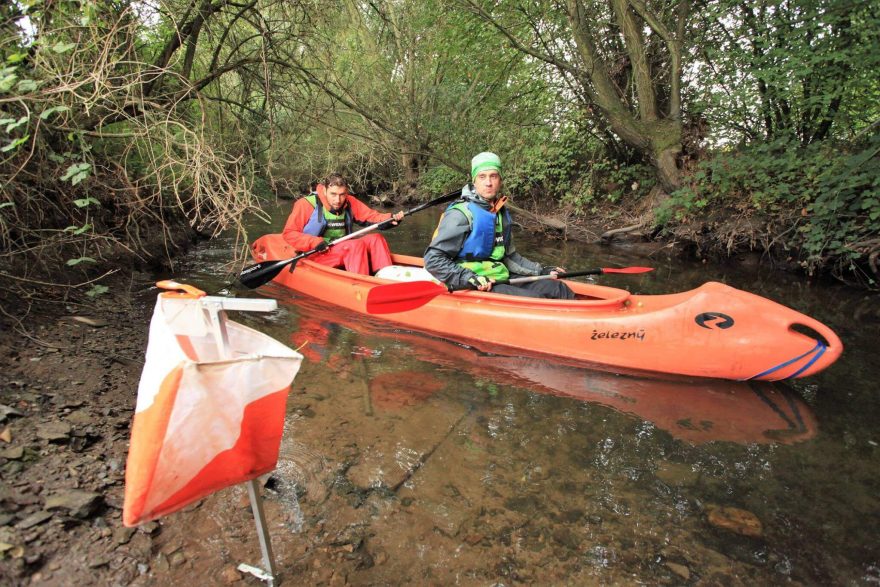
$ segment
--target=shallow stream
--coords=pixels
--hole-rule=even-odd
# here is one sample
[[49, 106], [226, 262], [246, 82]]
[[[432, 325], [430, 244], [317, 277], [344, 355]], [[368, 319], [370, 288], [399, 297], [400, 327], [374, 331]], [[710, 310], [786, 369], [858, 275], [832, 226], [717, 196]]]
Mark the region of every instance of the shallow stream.
[[[735, 268], [669, 259], [662, 251], [546, 240], [518, 231], [517, 249], [536, 260], [576, 269], [604, 265], [650, 265], [657, 269], [647, 275], [601, 278], [601, 283], [644, 293], [683, 291], [713, 279], [773, 299], [825, 322], [840, 335], [846, 348], [841, 359], [824, 373], [788, 385], [703, 382], [685, 384], [592, 371], [541, 360], [492, 354], [423, 334], [396, 329], [376, 319], [349, 313], [271, 284], [253, 293], [239, 286], [228, 288], [231, 295], [276, 297], [280, 310], [271, 316], [234, 316], [301, 351], [307, 358], [289, 396], [287, 424], [279, 468], [269, 485], [270, 501], [284, 513], [272, 532], [282, 571], [292, 580], [322, 577], [316, 553], [334, 548], [356, 563], [344, 580], [354, 584], [560, 584], [779, 584], [792, 580], [809, 585], [880, 584], [880, 410], [875, 353], [880, 346], [880, 305], [876, 296], [833, 285], [817, 285], [767, 267]], [[223, 237], [194, 249], [175, 270], [174, 276], [212, 292], [222, 288], [234, 242]], [[425, 211], [384, 234], [396, 252], [421, 255], [440, 211]], [[252, 223], [253, 236], [280, 230], [291, 204], [276, 209], [271, 224]]]

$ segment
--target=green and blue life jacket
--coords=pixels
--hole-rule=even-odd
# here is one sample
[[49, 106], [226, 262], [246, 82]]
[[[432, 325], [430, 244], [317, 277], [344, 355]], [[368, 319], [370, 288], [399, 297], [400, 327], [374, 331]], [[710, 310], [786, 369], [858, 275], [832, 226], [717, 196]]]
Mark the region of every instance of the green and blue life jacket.
[[511, 222], [509, 212], [503, 207], [500, 213], [493, 213], [472, 202], [459, 202], [449, 206], [448, 210], [457, 209], [467, 217], [471, 230], [456, 257], [455, 262], [479, 275], [496, 280], [509, 279], [509, 272], [503, 261], [511, 235]]
[[314, 236], [324, 237], [325, 242], [330, 242], [351, 233], [353, 221], [349, 206], [346, 205], [340, 213], [336, 214], [325, 208], [316, 193], [306, 196], [306, 200], [315, 208], [301, 232]]

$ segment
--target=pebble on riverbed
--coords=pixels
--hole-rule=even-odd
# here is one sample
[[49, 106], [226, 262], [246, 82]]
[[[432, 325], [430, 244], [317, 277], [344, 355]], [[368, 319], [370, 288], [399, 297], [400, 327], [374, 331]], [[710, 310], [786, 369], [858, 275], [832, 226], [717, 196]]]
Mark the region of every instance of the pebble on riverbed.
[[707, 519], [710, 524], [716, 527], [722, 528], [741, 535], [752, 537], [761, 537], [763, 534], [763, 527], [761, 522], [756, 515], [749, 511], [737, 508], [708, 504], [706, 508]]
[[665, 562], [665, 566], [674, 573], [679, 576], [685, 581], [689, 580], [691, 575], [690, 571], [688, 567], [684, 565], [672, 562]]

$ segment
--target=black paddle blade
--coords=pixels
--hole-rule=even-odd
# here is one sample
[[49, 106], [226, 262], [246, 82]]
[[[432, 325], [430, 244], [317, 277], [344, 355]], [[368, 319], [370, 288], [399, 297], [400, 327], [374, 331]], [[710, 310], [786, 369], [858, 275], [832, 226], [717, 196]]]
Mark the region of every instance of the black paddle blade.
[[285, 260], [266, 261], [249, 266], [242, 271], [239, 276], [239, 282], [246, 287], [253, 289], [257, 288], [267, 283], [280, 273], [285, 266], [294, 264], [298, 260], [298, 256], [293, 258]]

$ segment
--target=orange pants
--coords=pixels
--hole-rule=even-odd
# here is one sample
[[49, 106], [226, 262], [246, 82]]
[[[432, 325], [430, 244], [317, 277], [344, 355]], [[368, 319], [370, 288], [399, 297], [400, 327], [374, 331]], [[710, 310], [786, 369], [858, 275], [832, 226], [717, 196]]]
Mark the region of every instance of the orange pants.
[[317, 263], [333, 267], [343, 267], [346, 271], [366, 275], [374, 274], [379, 270], [392, 264], [390, 249], [383, 236], [373, 233], [349, 240], [330, 247], [326, 252], [313, 255], [309, 258]]

